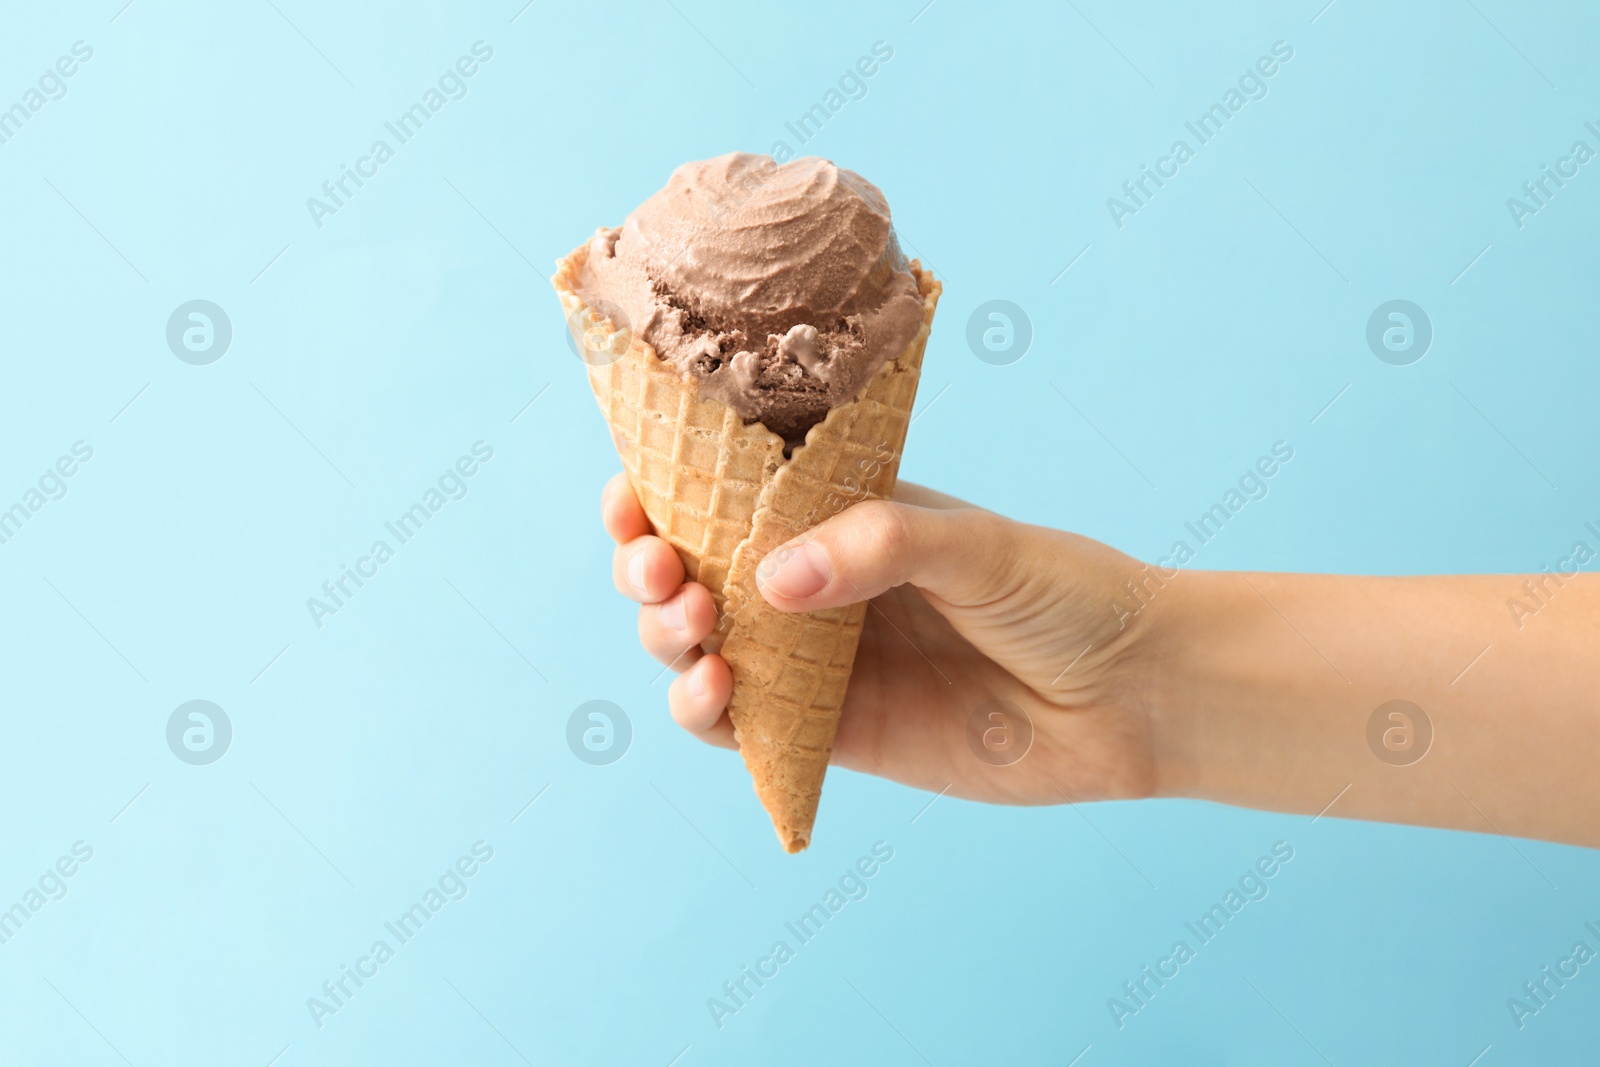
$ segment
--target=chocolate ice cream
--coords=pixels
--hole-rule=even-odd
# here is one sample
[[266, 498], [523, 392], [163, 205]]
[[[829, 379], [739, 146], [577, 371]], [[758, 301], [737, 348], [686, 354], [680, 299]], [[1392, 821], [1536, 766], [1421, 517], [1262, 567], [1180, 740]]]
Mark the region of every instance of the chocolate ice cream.
[[578, 289], [586, 303], [606, 301], [623, 309], [636, 336], [679, 373], [699, 380], [701, 397], [719, 399], [749, 422], [761, 422], [794, 449], [832, 408], [857, 396], [883, 363], [897, 356], [923, 325], [923, 300], [898, 244], [882, 193], [859, 175], [816, 157], [779, 165], [767, 156], [733, 153], [677, 168], [666, 187], [645, 201], [616, 229], [601, 228], [592, 240]]

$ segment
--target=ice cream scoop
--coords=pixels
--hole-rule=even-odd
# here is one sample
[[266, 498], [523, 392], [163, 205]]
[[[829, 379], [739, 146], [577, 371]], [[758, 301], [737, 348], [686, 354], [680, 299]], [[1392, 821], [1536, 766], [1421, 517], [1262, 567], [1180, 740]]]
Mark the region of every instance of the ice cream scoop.
[[641, 204], [619, 228], [601, 228], [591, 241], [577, 290], [585, 302], [620, 306], [636, 336], [682, 376], [698, 381], [700, 398], [720, 400], [748, 422], [760, 422], [783, 439], [790, 452], [830, 410], [856, 396], [884, 362], [900, 353], [923, 325], [924, 301], [897, 240], [884, 196], [872, 183], [821, 158], [801, 158], [780, 165], [767, 156], [732, 153], [678, 167], [665, 187]]

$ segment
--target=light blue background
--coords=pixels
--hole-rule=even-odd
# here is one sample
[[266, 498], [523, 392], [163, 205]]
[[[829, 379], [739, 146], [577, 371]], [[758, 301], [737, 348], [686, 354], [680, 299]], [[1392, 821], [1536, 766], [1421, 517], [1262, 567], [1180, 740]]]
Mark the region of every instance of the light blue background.
[[[1279, 438], [1296, 457], [1197, 560], [1197, 566], [1385, 573], [1538, 570], [1600, 520], [1594, 410], [1599, 162], [1518, 229], [1505, 202], [1600, 120], [1596, 9], [1586, 4], [1307, 2], [1058, 5], [642, 2], [340, 5], [105, 2], [7, 6], [0, 31], [0, 107], [14, 102], [78, 39], [95, 55], [0, 152], [5, 254], [0, 260], [0, 506], [10, 506], [80, 438], [95, 456], [0, 552], [1, 908], [80, 839], [95, 855], [0, 952], [0, 1059], [9, 1064], [1015, 1063], [1484, 1064], [1571, 1062], [1593, 1047], [1600, 981], [1588, 968], [1519, 1033], [1504, 1002], [1600, 919], [1600, 864], [1592, 852], [1535, 843], [1163, 802], [1026, 810], [979, 807], [836, 771], [809, 853], [782, 855], [737, 759], [684, 736], [665, 715], [665, 679], [636, 645], [632, 609], [612, 592], [596, 496], [617, 463], [545, 279], [555, 258], [659, 188], [675, 164], [737, 148], [763, 152], [877, 40], [895, 55], [807, 146], [881, 185], [902, 235], [946, 284], [903, 475], [1027, 520], [1071, 528], [1153, 558]], [[1280, 838], [1296, 856], [1221, 937], [1119, 1032], [1105, 1003]], [[1146, 208], [1117, 229], [1104, 203], [1280, 39], [1295, 56]], [[306, 602], [480, 439], [495, 457], [338, 615], [314, 627]], [[305, 1003], [479, 839], [494, 860], [320, 1030]], [[320, 230], [304, 204], [480, 38], [494, 58]], [[895, 858], [720, 1031], [705, 1005], [879, 839]], [[614, 700], [632, 717], [632, 750], [611, 767], [581, 764], [564, 743], [567, 716], [589, 699]], [[963, 339], [969, 314], [994, 297], [1025, 307], [1036, 335], [1025, 359], [1000, 368], [976, 360]], [[1426, 359], [1395, 368], [1366, 349], [1367, 315], [1393, 297], [1420, 303], [1437, 332]], [[180, 763], [164, 741], [172, 709], [197, 697], [219, 703], [235, 727], [231, 750], [210, 767]], [[225, 308], [235, 339], [219, 363], [191, 367], [166, 347], [167, 316], [196, 297]]]

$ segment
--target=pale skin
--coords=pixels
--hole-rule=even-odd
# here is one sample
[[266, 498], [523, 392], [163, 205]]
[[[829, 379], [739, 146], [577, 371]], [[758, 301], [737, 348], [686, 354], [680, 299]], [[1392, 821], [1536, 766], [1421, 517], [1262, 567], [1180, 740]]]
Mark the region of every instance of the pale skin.
[[[1402, 823], [1600, 846], [1600, 574], [1391, 577], [1157, 570], [1089, 538], [1015, 521], [903, 482], [893, 500], [856, 503], [767, 558], [759, 588], [769, 604], [797, 612], [871, 600], [832, 756], [833, 763], [934, 792], [1000, 804], [1051, 804], [1084, 800], [1186, 797], [1275, 811]], [[711, 744], [736, 748], [725, 710], [733, 681], [725, 661], [698, 648], [717, 622], [710, 592], [688, 581], [676, 550], [654, 534], [624, 475], [617, 475], [602, 494], [603, 525], [617, 543], [613, 570], [618, 591], [641, 604], [638, 633], [647, 652], [680, 673], [669, 690], [670, 713], [680, 726]], [[996, 767], [976, 757], [967, 739], [973, 711], [995, 700], [1020, 706], [1034, 727], [1033, 745], [1017, 763]], [[1433, 731], [1424, 756], [1404, 766], [1380, 759], [1369, 739], [1369, 721], [1378, 707], [1398, 698], [1420, 706]], [[1129, 596], [1128, 581], [1143, 583], [1142, 598]]]

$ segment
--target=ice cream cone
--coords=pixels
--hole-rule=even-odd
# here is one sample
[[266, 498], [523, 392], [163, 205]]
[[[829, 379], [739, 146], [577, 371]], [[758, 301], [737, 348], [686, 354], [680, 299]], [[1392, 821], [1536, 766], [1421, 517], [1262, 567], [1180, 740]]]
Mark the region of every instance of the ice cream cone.
[[708, 587], [719, 610], [719, 628], [705, 644], [708, 651], [721, 651], [733, 674], [733, 692], [728, 709], [746, 766], [785, 850], [797, 853], [808, 844], [867, 605], [788, 615], [770, 607], [755, 588], [756, 571], [765, 555], [853, 502], [892, 495], [925, 347], [941, 287], [915, 260], [910, 264], [924, 302], [922, 328], [897, 357], [884, 363], [860, 395], [830, 411], [786, 461], [783, 439], [716, 400], [700, 400], [698, 386], [659, 361], [649, 346], [583, 303], [576, 284], [589, 250], [586, 244], [558, 262], [553, 282], [569, 321], [600, 332], [607, 344], [585, 344], [590, 383], [636, 493], [658, 535], [677, 548], [690, 578]]

